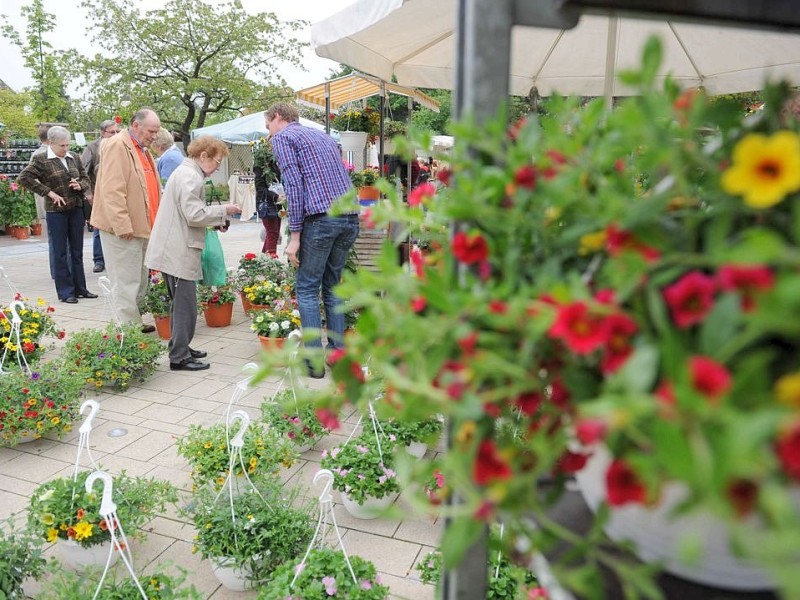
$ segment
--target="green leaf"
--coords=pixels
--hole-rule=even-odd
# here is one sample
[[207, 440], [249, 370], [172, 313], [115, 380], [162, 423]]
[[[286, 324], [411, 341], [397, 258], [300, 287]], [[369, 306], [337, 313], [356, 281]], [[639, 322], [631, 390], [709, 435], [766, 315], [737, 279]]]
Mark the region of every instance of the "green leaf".
[[652, 344], [641, 344], [635, 350], [622, 369], [608, 379], [616, 390], [620, 385], [626, 392], [647, 392], [652, 390], [658, 372], [659, 358], [659, 350]]
[[647, 41], [644, 48], [642, 58], [643, 62], [642, 67], [642, 74], [643, 84], [649, 88], [655, 80], [658, 70], [662, 62], [663, 49], [660, 39], [656, 36], [651, 36]]
[[700, 349], [703, 354], [710, 356], [716, 356], [717, 351], [722, 348], [736, 335], [741, 316], [740, 300], [737, 294], [725, 294], [718, 300], [713, 309], [704, 322], [700, 332]]
[[468, 548], [476, 542], [485, 528], [484, 524], [470, 518], [461, 518], [451, 520], [446, 529], [442, 541], [444, 568], [452, 568], [461, 563]]
[[730, 262], [746, 264], [769, 263], [781, 259], [786, 253], [785, 244], [778, 234], [767, 229], [755, 227], [744, 232], [741, 241], [727, 252], [727, 260]]

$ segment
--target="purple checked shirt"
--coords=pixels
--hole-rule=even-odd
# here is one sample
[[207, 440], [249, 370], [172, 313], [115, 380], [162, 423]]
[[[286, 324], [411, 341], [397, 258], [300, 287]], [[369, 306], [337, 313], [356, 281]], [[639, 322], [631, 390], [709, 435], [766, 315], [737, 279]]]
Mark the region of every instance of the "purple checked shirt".
[[314, 215], [328, 212], [333, 202], [351, 189], [351, 182], [336, 143], [331, 137], [323, 132], [292, 122], [275, 135], [272, 141], [274, 155], [281, 174], [282, 181], [288, 202], [290, 231], [302, 231], [304, 218]]

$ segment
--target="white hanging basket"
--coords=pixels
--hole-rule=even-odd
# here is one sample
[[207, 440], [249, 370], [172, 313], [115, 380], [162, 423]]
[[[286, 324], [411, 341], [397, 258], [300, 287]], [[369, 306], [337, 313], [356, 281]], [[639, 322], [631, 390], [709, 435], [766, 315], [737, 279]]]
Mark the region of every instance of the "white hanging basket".
[[[73, 540], [58, 539], [55, 544], [54, 551], [56, 556], [61, 563], [78, 571], [82, 571], [90, 567], [98, 567], [102, 568], [106, 564], [111, 546], [111, 541], [86, 547]], [[119, 560], [119, 551], [115, 550], [111, 556], [111, 561], [110, 565], [112, 566]]]
[[397, 493], [390, 494], [378, 499], [378, 498], [369, 497], [365, 499], [363, 505], [351, 499], [345, 492], [340, 492], [343, 505], [350, 515], [358, 519], [367, 520], [378, 518], [394, 501], [398, 495]]
[[366, 132], [360, 132], [342, 131], [339, 133], [340, 137], [340, 143], [344, 152], [363, 152], [366, 146], [368, 136]]
[[[774, 584], [761, 569], [752, 564], [732, 555], [729, 546], [729, 538], [724, 523], [710, 514], [700, 512], [688, 515], [673, 516], [672, 512], [685, 499], [687, 491], [681, 483], [666, 484], [660, 503], [653, 507], [629, 504], [621, 507], [612, 507], [610, 518], [605, 528], [606, 533], [614, 540], [629, 540], [634, 542], [637, 556], [646, 562], [663, 562], [665, 570], [686, 579], [704, 584], [727, 589], [746, 590], [765, 590], [773, 588]], [[605, 498], [605, 475], [612, 461], [611, 453], [604, 445], [598, 445], [584, 468], [575, 475], [581, 492], [589, 508], [594, 512]], [[679, 555], [680, 541], [687, 536], [693, 536], [702, 541], [703, 551], [697, 562], [691, 564], [681, 561]]]
[[245, 591], [253, 588], [252, 571], [248, 565], [245, 565], [241, 568], [236, 567], [233, 559], [225, 557], [211, 558], [212, 568], [214, 574], [222, 586], [231, 591]]

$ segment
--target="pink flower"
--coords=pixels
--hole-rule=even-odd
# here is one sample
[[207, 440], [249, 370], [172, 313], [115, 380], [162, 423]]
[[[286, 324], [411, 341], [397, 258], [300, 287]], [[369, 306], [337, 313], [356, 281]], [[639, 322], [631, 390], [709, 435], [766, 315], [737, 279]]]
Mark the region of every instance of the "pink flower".
[[689, 361], [689, 367], [692, 384], [695, 389], [711, 399], [715, 400], [726, 393], [730, 388], [732, 384], [732, 378], [730, 373], [723, 365], [708, 357], [702, 356], [692, 356]]
[[372, 583], [368, 580], [362, 580], [360, 583], [360, 587], [365, 590], [369, 590], [372, 589]]
[[755, 299], [756, 293], [770, 290], [774, 286], [775, 276], [769, 268], [762, 266], [748, 266], [726, 265], [721, 268], [716, 276], [721, 288], [726, 291], [738, 291], [741, 296], [741, 306], [746, 313], [756, 309]]
[[323, 577], [321, 581], [325, 588], [327, 595], [332, 596], [336, 595], [337, 591], [336, 579], [333, 577], [327, 576], [329, 577]]
[[408, 196], [408, 206], [417, 206], [421, 204], [425, 204], [434, 197], [436, 190], [435, 185], [428, 183], [423, 183], [410, 192]]
[[15, 182], [11, 182], [9, 186], [11, 191], [14, 192], [15, 192], [19, 189], [19, 185]]
[[588, 306], [582, 302], [574, 302], [574, 303], [560, 307], [556, 319], [547, 333], [551, 338], [560, 340], [573, 352], [577, 354], [588, 354], [598, 349], [608, 341], [608, 330], [603, 319], [597, 315], [592, 314]]
[[340, 427], [340, 423], [337, 414], [330, 410], [325, 408], [316, 408], [315, 413], [318, 419], [323, 426], [328, 429], [335, 430]]

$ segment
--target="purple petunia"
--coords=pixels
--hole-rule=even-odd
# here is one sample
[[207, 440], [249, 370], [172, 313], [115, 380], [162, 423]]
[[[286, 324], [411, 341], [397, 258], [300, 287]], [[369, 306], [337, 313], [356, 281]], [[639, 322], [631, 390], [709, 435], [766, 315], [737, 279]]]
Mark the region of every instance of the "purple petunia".
[[41, 376], [39, 372], [32, 372], [30, 376], [31, 380], [35, 380], [33, 381], [39, 380]]

